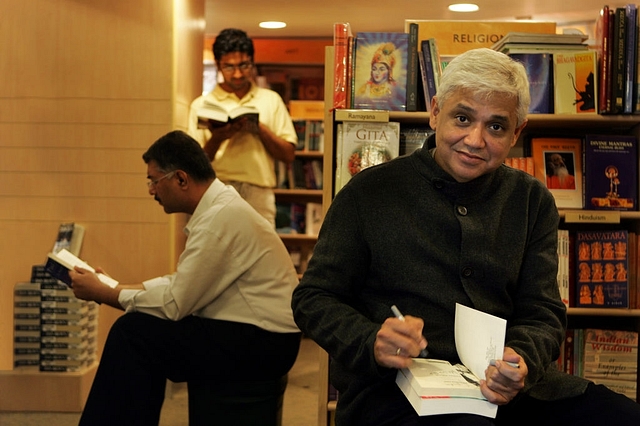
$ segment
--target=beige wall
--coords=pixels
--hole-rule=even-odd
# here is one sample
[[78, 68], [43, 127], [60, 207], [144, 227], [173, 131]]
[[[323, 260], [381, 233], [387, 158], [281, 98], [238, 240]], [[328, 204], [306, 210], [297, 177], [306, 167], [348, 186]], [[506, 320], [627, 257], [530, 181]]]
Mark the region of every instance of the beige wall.
[[[62, 222], [72, 221], [84, 224], [86, 231], [81, 256], [91, 264], [102, 267], [121, 282], [135, 282], [172, 271], [182, 218], [174, 222], [148, 194], [146, 184], [146, 167], [140, 156], [155, 139], [173, 128], [185, 128], [189, 102], [201, 92], [204, 30], [204, 0], [5, 0], [0, 3], [0, 184], [0, 274], [0, 369], [12, 369], [12, 294], [15, 283], [29, 280], [32, 265], [44, 262]], [[101, 344], [110, 325], [120, 312], [108, 307], [100, 307], [100, 340]]]

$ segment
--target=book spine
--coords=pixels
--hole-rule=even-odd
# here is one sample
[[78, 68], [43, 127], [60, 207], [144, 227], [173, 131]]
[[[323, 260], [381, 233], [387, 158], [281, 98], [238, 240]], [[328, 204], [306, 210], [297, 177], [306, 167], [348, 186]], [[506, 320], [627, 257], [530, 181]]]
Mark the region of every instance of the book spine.
[[623, 113], [630, 114], [633, 112], [635, 103], [634, 91], [636, 78], [637, 44], [637, 6], [634, 4], [628, 4], [625, 6], [626, 14], [626, 29], [625, 34], [626, 38], [625, 43], [626, 54], [625, 63], [625, 85]]
[[409, 27], [408, 59], [407, 71], [406, 98], [407, 96], [406, 110], [410, 112], [417, 111], [417, 102], [418, 92], [417, 88], [418, 76], [418, 30], [419, 28], [417, 23], [411, 23]]
[[436, 83], [435, 72], [433, 67], [433, 63], [431, 55], [431, 49], [428, 40], [423, 42], [422, 43], [422, 53], [424, 64], [425, 75], [426, 79], [424, 80], [425, 90], [426, 95], [429, 96], [424, 100], [428, 106], [428, 111], [432, 110], [431, 109], [431, 101], [433, 97], [436, 93]]
[[351, 31], [349, 23], [335, 23], [333, 39], [334, 45], [334, 66], [333, 97], [333, 109], [343, 108], [347, 108], [346, 99], [347, 95], [348, 61], [348, 42]]
[[622, 113], [624, 108], [625, 80], [625, 65], [626, 49], [625, 44], [626, 38], [625, 34], [626, 24], [626, 11], [624, 7], [620, 7], [615, 10], [614, 21], [615, 24], [614, 29], [613, 57], [612, 102], [612, 113], [617, 114]]

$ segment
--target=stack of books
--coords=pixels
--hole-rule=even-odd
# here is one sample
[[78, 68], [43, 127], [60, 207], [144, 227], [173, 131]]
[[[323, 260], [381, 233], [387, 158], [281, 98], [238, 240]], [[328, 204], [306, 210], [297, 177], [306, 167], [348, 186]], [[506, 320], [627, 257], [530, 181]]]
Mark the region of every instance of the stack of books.
[[529, 113], [562, 114], [597, 113], [597, 69], [598, 65], [596, 53], [586, 43], [588, 36], [580, 33], [574, 34], [547, 34], [510, 32], [492, 46], [494, 50], [503, 52], [524, 65], [530, 82], [531, 103]]

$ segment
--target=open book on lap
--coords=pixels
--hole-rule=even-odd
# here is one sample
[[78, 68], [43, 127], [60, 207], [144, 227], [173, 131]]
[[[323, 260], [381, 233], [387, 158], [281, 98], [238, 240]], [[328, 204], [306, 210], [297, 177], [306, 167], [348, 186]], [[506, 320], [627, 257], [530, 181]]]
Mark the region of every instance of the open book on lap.
[[452, 364], [444, 360], [415, 358], [411, 366], [397, 372], [396, 383], [416, 411], [421, 416], [460, 413], [466, 413], [495, 418], [498, 406], [487, 401], [480, 391], [480, 378], [484, 376], [484, 371], [488, 365], [498, 359], [502, 359], [506, 330], [506, 321], [502, 319], [456, 303], [455, 334], [456, 348], [462, 364]]

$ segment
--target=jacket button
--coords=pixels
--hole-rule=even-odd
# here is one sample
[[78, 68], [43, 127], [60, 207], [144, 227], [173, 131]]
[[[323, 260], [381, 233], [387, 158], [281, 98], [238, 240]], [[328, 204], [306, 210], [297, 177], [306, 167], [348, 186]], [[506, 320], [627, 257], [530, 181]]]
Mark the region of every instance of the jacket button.
[[462, 273], [463, 277], [470, 277], [472, 274], [472, 269], [469, 267], [465, 267], [464, 269], [463, 267]]
[[458, 206], [457, 209], [457, 210], [459, 214], [464, 216], [467, 215], [468, 211], [466, 207], [462, 206]]

